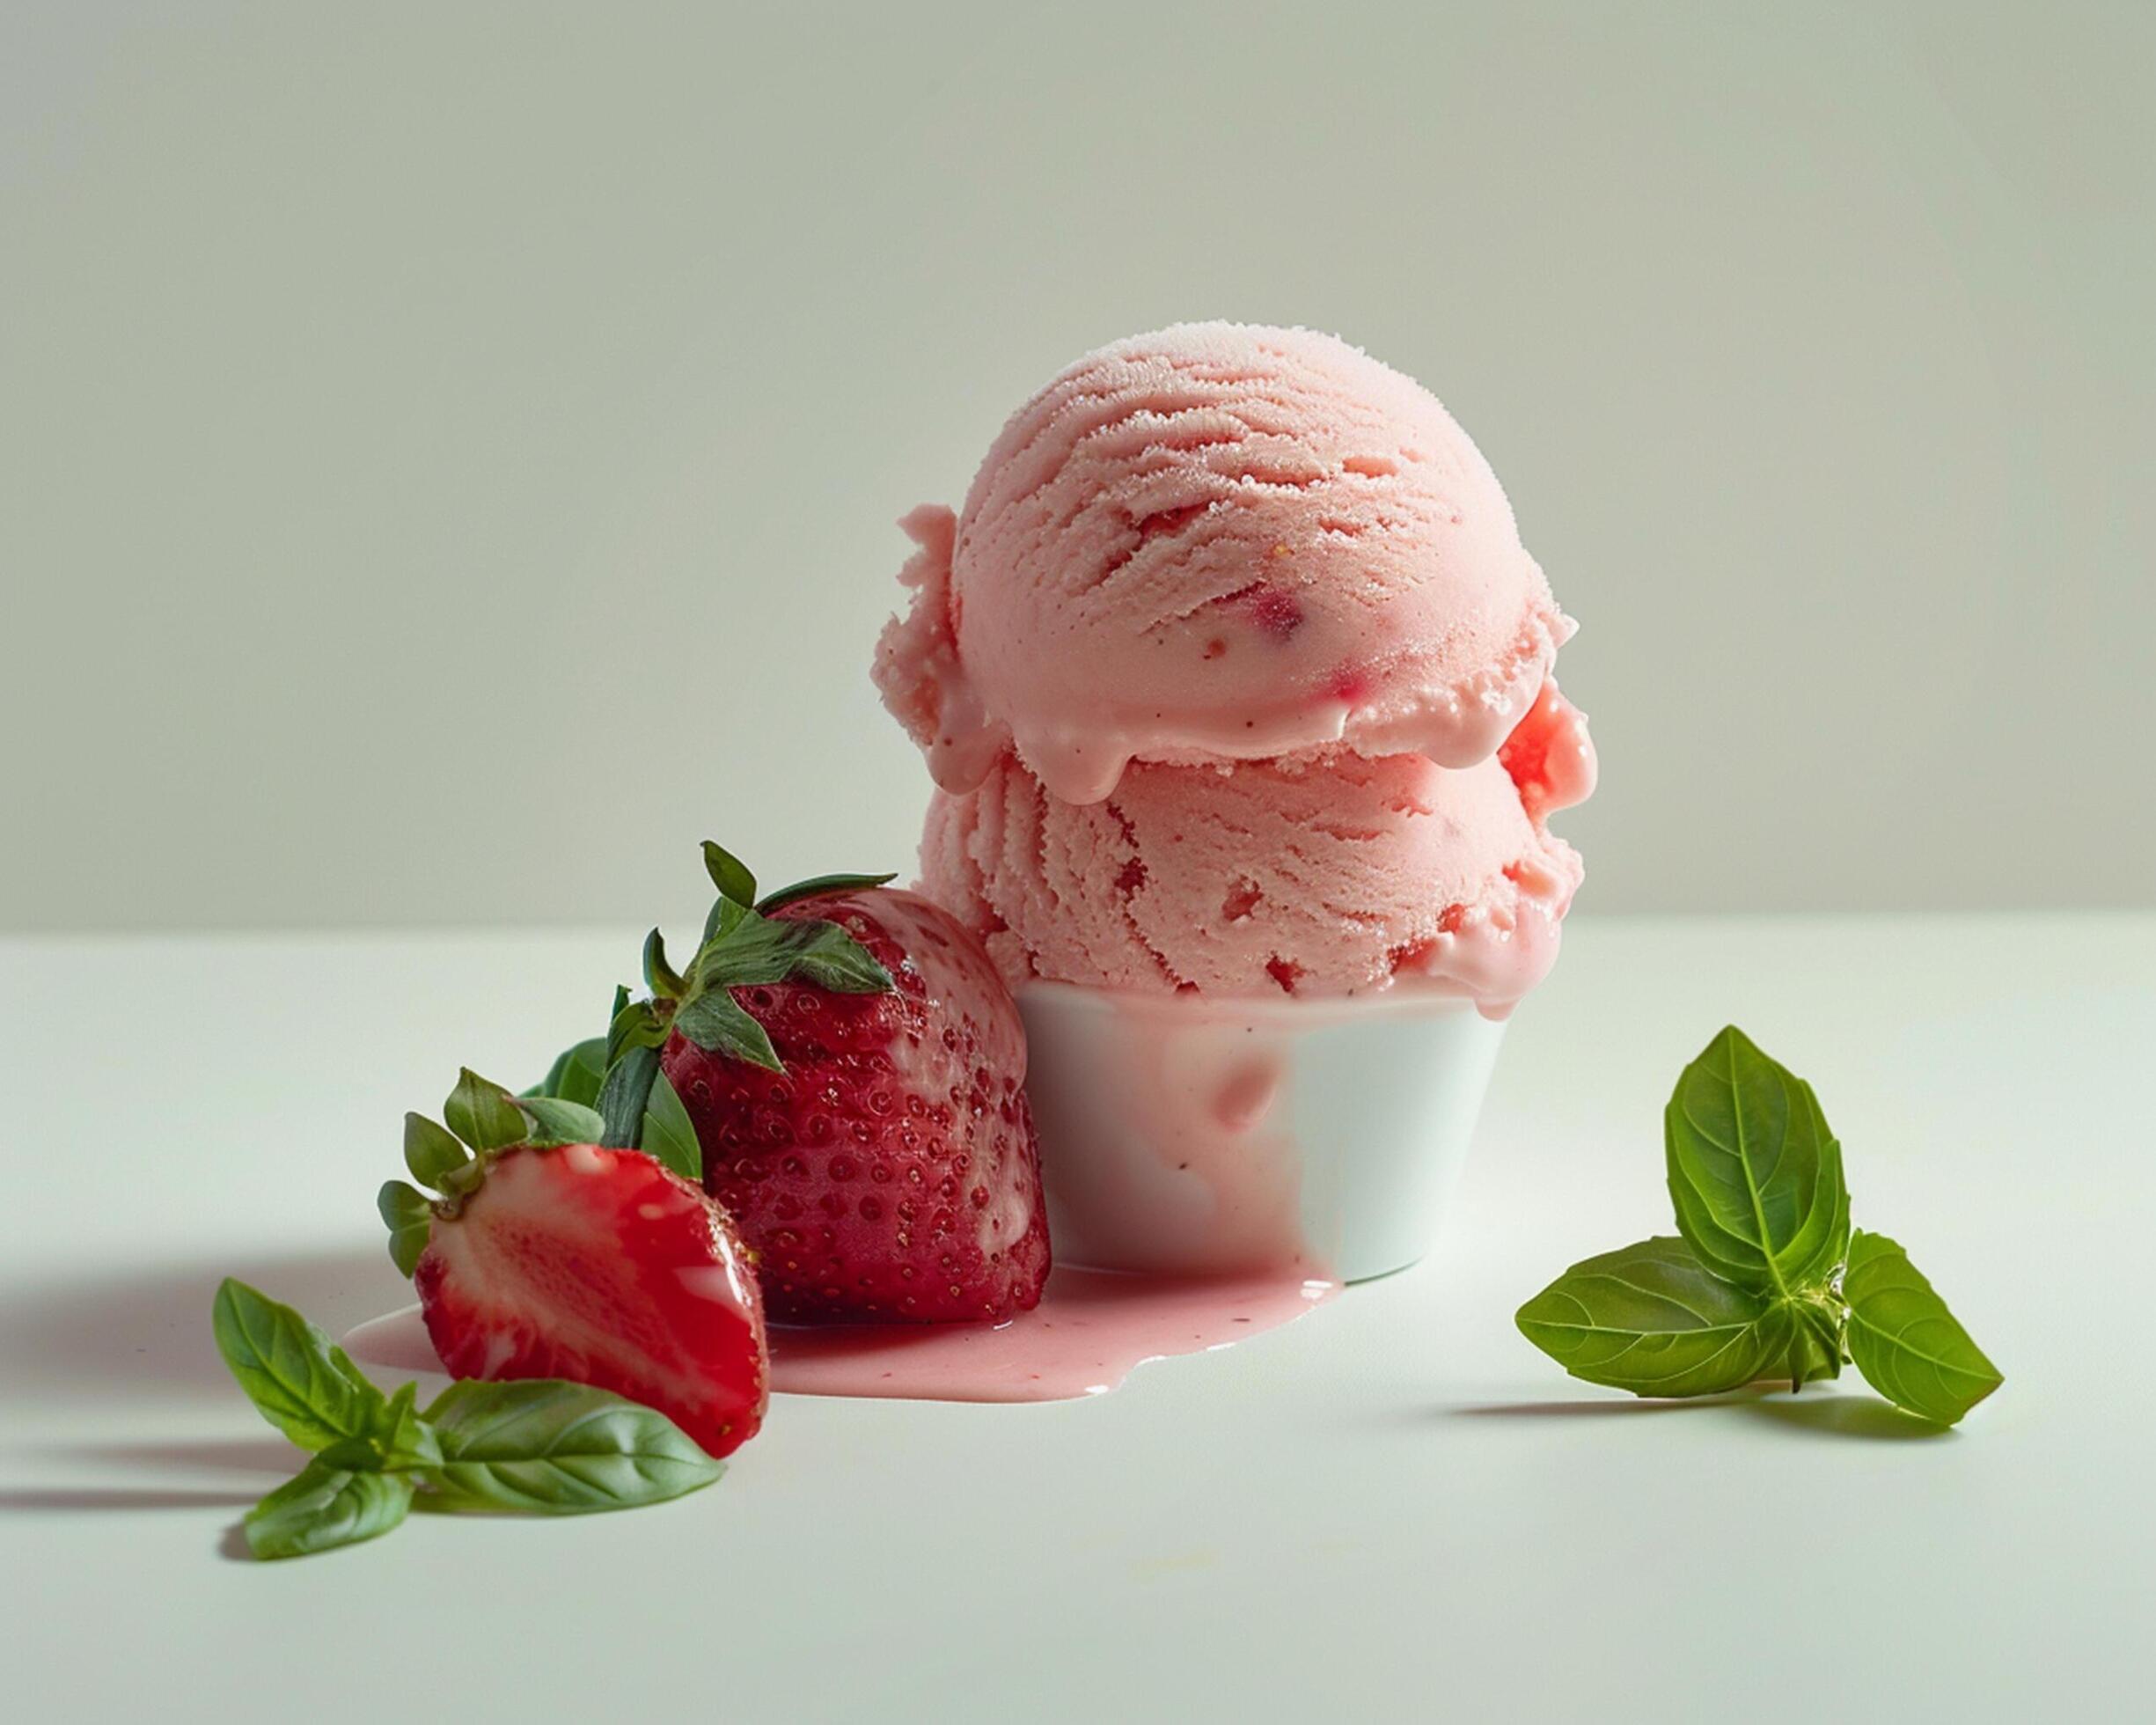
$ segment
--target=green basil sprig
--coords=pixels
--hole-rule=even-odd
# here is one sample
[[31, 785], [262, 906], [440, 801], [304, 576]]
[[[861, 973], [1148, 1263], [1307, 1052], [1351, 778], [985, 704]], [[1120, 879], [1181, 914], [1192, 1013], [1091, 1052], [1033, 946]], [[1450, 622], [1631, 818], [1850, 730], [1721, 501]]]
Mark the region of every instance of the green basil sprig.
[[1665, 1112], [1665, 1163], [1680, 1237], [1660, 1237], [1580, 1262], [1519, 1310], [1522, 1333], [1579, 1378], [1645, 1396], [1676, 1398], [1723, 1393], [1762, 1379], [1787, 1379], [1793, 1392], [1812, 1379], [1837, 1377], [1845, 1359], [1895, 1405], [1937, 1426], [1953, 1426], [2004, 1380], [1896, 1242], [1852, 1229], [1841, 1152], [1810, 1086], [1728, 1026], [1683, 1072]]
[[261, 1560], [298, 1556], [351, 1545], [389, 1532], [412, 1510], [493, 1509], [560, 1515], [625, 1508], [671, 1500], [714, 1482], [724, 1470], [664, 1414], [605, 1391], [555, 1379], [455, 1383], [421, 1413], [412, 1383], [385, 1397], [316, 1325], [246, 1284], [227, 1278], [216, 1296], [212, 1325], [220, 1353], [263, 1417], [312, 1455], [298, 1474], [257, 1503], [242, 1523], [251, 1552]]

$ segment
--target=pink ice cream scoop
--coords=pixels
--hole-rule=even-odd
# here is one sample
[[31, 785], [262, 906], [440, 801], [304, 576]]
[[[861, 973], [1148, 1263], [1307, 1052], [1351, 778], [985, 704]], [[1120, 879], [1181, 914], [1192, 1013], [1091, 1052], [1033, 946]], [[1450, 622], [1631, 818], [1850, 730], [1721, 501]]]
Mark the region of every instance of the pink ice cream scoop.
[[935, 782], [950, 793], [972, 790], [1008, 746], [1055, 796], [1082, 805], [1108, 796], [1130, 760], [1255, 760], [1348, 748], [1368, 757], [1412, 752], [1455, 768], [1488, 758], [1525, 716], [1572, 624], [1559, 613], [1491, 467], [1436, 399], [1414, 382], [1335, 338], [1301, 330], [1214, 323], [1184, 325], [1114, 343], [1075, 363], [1013, 415], [980, 466], [960, 514], [924, 506], [903, 523], [920, 547], [902, 576], [914, 591], [910, 610], [884, 631], [874, 672], [886, 701], [927, 752]]
[[1423, 387], [1336, 339], [1303, 331], [1216, 323], [1185, 325], [1112, 344], [1071, 366], [1010, 418], [975, 477], [963, 514], [924, 506], [904, 522], [919, 547], [901, 575], [913, 598], [880, 641], [874, 673], [887, 702], [925, 750], [939, 789], [923, 845], [924, 886], [979, 929], [1012, 977], [1126, 990], [1250, 996], [1362, 995], [1399, 981], [1465, 997], [1501, 1016], [1547, 971], [1580, 865], [1543, 823], [1593, 790], [1597, 763], [1583, 722], [1548, 672], [1569, 632], [1488, 464]]
[[935, 797], [921, 848], [922, 887], [979, 934], [1016, 987], [1032, 979], [1140, 994], [1192, 992], [1215, 996], [1358, 996], [1402, 983], [1442, 988], [1503, 1011], [1539, 981], [1557, 953], [1558, 927], [1582, 874], [1577, 853], [1544, 829], [1498, 759], [1449, 771], [1417, 754], [1211, 766], [1133, 763], [1108, 799], [1083, 805], [1062, 802], [1006, 752], [974, 792]]

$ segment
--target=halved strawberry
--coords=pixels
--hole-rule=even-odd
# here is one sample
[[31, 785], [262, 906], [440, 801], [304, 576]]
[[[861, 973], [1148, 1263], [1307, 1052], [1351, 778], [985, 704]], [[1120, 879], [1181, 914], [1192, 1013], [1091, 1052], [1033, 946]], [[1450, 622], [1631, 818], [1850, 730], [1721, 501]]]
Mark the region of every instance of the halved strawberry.
[[725, 1456], [757, 1433], [768, 1401], [768, 1364], [761, 1296], [728, 1218], [704, 1192], [640, 1151], [548, 1140], [554, 1133], [598, 1125], [590, 1111], [542, 1098], [516, 1099], [466, 1073], [448, 1117], [479, 1155], [469, 1158], [447, 1132], [415, 1115], [407, 1119], [407, 1156], [415, 1176], [443, 1192], [434, 1201], [397, 1181], [384, 1189], [381, 1208], [392, 1230], [392, 1254], [413, 1275], [430, 1340], [452, 1376], [489, 1379], [561, 1378], [604, 1388], [664, 1413], [712, 1456]]

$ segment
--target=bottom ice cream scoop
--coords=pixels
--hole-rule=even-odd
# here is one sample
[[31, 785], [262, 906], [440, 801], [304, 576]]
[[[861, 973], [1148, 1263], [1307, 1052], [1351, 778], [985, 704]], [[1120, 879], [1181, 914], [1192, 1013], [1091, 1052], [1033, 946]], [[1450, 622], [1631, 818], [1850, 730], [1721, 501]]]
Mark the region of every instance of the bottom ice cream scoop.
[[1499, 760], [1448, 771], [1417, 755], [1221, 765], [1133, 764], [1111, 797], [1082, 806], [1054, 799], [1014, 755], [1006, 752], [975, 792], [935, 796], [923, 833], [921, 887], [978, 933], [1015, 987], [1030, 979], [1154, 995], [1189, 992], [1228, 998], [1349, 998], [1404, 987], [1467, 997], [1492, 1017], [1503, 1015], [1546, 973], [1557, 953], [1560, 921], [1583, 875], [1577, 852], [1548, 833]]

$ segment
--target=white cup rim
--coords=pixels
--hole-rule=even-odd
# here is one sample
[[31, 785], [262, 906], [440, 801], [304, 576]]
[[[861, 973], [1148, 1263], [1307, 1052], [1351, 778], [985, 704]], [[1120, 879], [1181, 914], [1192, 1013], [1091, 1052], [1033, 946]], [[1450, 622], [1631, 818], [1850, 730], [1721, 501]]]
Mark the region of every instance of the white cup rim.
[[1474, 1001], [1466, 995], [1400, 985], [1364, 995], [1296, 997], [1233, 996], [1179, 993], [1158, 994], [1034, 979], [1023, 982], [1016, 992], [1021, 1002], [1042, 1002], [1061, 1009], [1151, 1016], [1189, 1022], [1243, 1023], [1281, 1031], [1305, 1030], [1325, 1024], [1382, 1018], [1448, 1017], [1478, 1012]]

